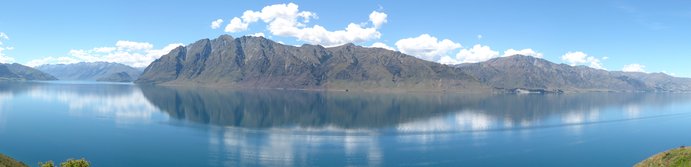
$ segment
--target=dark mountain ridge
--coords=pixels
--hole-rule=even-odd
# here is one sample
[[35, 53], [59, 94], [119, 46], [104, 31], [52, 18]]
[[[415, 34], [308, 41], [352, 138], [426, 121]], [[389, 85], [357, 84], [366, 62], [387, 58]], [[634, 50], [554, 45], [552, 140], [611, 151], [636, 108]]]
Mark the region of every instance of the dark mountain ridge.
[[303, 45], [299, 47], [283, 45], [261, 37], [249, 37], [233, 38], [227, 34], [213, 40], [203, 39], [184, 47], [178, 47], [150, 64], [136, 83], [143, 84], [184, 85], [196, 85], [251, 88], [323, 89], [355, 90], [362, 89], [424, 91], [486, 91], [490, 89], [479, 82], [474, 78], [456, 68], [432, 62], [425, 61], [402, 53], [378, 48], [367, 48], [350, 44], [329, 48], [316, 45]]
[[519, 55], [492, 59], [484, 62], [451, 66], [423, 60], [395, 51], [378, 48], [368, 48], [350, 44], [327, 48], [317, 45], [303, 45], [299, 47], [283, 45], [261, 37], [246, 37], [234, 38], [228, 35], [223, 35], [216, 39], [203, 39], [189, 45], [179, 47], [151, 63], [135, 83], [144, 84], [246, 88], [312, 89], [325, 90], [391, 90], [414, 91], [491, 92], [558, 92], [675, 92], [690, 91], [691, 79], [677, 78], [663, 74], [632, 73], [626, 72], [614, 72], [582, 66], [573, 66], [553, 63], [543, 59]]

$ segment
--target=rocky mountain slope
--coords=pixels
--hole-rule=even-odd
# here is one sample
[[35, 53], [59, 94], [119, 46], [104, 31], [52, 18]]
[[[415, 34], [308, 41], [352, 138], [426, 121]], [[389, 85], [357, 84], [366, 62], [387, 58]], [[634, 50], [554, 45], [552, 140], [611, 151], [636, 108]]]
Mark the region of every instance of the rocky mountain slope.
[[183, 85], [253, 88], [317, 89], [354, 90], [394, 90], [417, 91], [498, 92], [536, 92], [540, 93], [551, 92], [591, 92], [596, 91], [619, 92], [670, 92], [691, 91], [691, 79], [677, 78], [659, 73], [653, 74], [641, 73], [613, 72], [581, 66], [571, 66], [563, 64], [556, 64], [543, 59], [519, 55], [497, 58], [478, 63], [449, 66], [423, 60], [398, 52], [384, 49], [363, 47], [350, 44], [328, 48], [316, 45], [304, 45], [299, 47], [283, 45], [261, 37], [248, 37], [234, 38], [225, 34], [216, 39], [204, 39], [183, 47], [178, 47], [150, 64], [136, 83], [143, 84]]
[[136, 79], [141, 73], [141, 71], [129, 66], [120, 63], [98, 62], [79, 62], [81, 63], [67, 64], [52, 64], [39, 66], [36, 68], [54, 76], [61, 80], [77, 80], [100, 81], [123, 82], [130, 82]]
[[469, 73], [484, 83], [498, 89], [509, 91], [514, 91], [518, 89], [529, 90], [543, 92], [564, 92], [605, 91], [628, 92], [656, 92], [687, 91], [691, 90], [691, 80], [684, 78], [676, 78], [665, 74], [657, 73], [652, 74], [642, 73], [620, 72], [614, 72], [582, 66], [572, 66], [564, 64], [556, 64], [543, 59], [527, 56], [515, 55], [514, 56], [495, 58], [484, 62], [468, 64], [463, 64], [456, 66], [461, 70]]
[[323, 89], [353, 90], [360, 89], [423, 91], [486, 91], [490, 89], [459, 69], [452, 67], [422, 60], [402, 53], [378, 48], [366, 48], [350, 44], [329, 48], [312, 45], [305, 45], [298, 47], [283, 45], [261, 37], [248, 37], [234, 38], [226, 34], [214, 40], [204, 39], [184, 47], [179, 47], [150, 64], [136, 82], [140, 84], [185, 85], [197, 85], [250, 88]]
[[20, 64], [15, 63], [11, 64], [0, 64], [0, 80], [57, 80], [57, 79], [49, 74], [40, 71], [33, 68], [22, 65]]

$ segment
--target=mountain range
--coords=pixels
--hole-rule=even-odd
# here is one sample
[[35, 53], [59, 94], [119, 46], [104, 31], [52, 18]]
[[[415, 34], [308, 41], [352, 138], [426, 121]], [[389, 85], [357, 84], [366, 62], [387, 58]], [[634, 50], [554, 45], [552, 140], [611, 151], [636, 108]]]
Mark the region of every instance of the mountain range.
[[61, 80], [74, 80], [97, 81], [122, 82], [131, 82], [138, 78], [142, 71], [120, 63], [102, 62], [79, 62], [81, 63], [65, 64], [47, 64], [36, 67], [37, 69], [52, 75]]
[[0, 80], [58, 80], [54, 76], [35, 69], [33, 68], [22, 65], [20, 64], [14, 63], [12, 64], [0, 64]]
[[574, 66], [553, 63], [540, 58], [518, 55], [496, 58], [483, 62], [450, 66], [427, 61], [395, 51], [357, 46], [352, 44], [326, 48], [318, 45], [303, 45], [298, 47], [280, 44], [262, 37], [246, 37], [234, 38], [228, 35], [223, 35], [214, 40], [203, 39], [189, 45], [179, 47], [151, 63], [134, 83], [143, 84], [172, 85], [187, 85], [240, 88], [316, 89], [323, 90], [391, 90], [414, 91], [491, 92], [536, 92], [540, 93], [551, 92], [670, 92], [691, 91], [691, 79], [674, 77], [661, 73], [642, 73], [609, 71], [582, 66]]
[[234, 38], [228, 35], [223, 35], [214, 40], [204, 39], [184, 47], [179, 47], [151, 63], [135, 83], [144, 84], [177, 85], [197, 85], [242, 88], [320, 89], [339, 90], [394, 90], [417, 91], [441, 91], [446, 90], [462, 92], [473, 92], [491, 90], [487, 86], [458, 68], [427, 61], [401, 53], [379, 48], [369, 48], [348, 44], [336, 47], [327, 48], [317, 45], [303, 45], [299, 47], [280, 44], [262, 37], [248, 37]]
[[691, 79], [685, 78], [677, 78], [661, 73], [652, 73], [609, 71], [582, 66], [572, 66], [564, 64], [556, 64], [543, 59], [528, 56], [514, 55], [514, 56], [495, 58], [484, 62], [468, 64], [462, 64], [455, 66], [463, 71], [468, 73], [482, 82], [498, 90], [514, 91], [519, 90], [545, 92], [560, 92], [564, 91], [575, 92], [611, 91], [618, 92], [670, 92], [687, 91], [691, 90]]

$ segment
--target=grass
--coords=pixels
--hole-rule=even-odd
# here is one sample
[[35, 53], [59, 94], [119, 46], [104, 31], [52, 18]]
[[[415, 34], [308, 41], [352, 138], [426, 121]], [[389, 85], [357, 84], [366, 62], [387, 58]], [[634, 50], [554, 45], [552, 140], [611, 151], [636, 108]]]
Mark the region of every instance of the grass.
[[15, 160], [9, 157], [2, 154], [0, 154], [0, 167], [28, 167], [27, 165], [21, 162]]
[[637, 167], [691, 167], [691, 147], [686, 147], [682, 146], [682, 147], [666, 151], [655, 155], [635, 165]]

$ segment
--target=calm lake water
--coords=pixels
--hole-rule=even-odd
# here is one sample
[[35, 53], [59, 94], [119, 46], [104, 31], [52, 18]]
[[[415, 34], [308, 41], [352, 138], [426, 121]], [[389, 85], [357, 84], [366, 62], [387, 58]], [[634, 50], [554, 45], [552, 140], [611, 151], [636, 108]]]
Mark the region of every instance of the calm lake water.
[[630, 166], [655, 153], [683, 145], [691, 145], [691, 94], [627, 94], [605, 93], [555, 95], [505, 95], [381, 93], [280, 91], [261, 90], [229, 91], [193, 88], [144, 87], [128, 84], [78, 83], [53, 82], [30, 83], [0, 83], [0, 152], [32, 165], [40, 161], [85, 157], [98, 167], [149, 166], [426, 166]]

